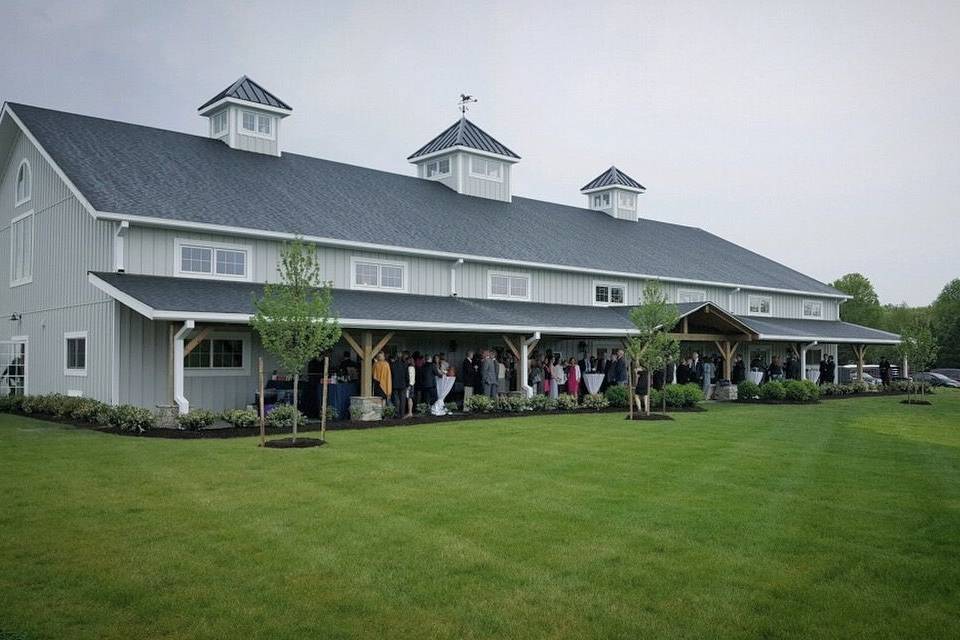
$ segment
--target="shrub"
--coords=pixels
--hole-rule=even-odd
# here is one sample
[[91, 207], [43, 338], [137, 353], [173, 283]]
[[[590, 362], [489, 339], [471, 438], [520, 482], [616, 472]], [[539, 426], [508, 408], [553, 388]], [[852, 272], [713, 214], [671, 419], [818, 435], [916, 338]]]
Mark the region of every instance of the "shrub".
[[519, 395], [503, 395], [498, 397], [495, 403], [495, 407], [497, 411], [516, 413], [529, 410], [529, 404], [527, 398]]
[[551, 411], [557, 409], [557, 401], [547, 395], [533, 395], [528, 401], [531, 410], [536, 411]]
[[450, 402], [446, 402], [444, 406], [448, 413], [455, 413], [459, 411], [459, 407], [456, 402], [452, 401]]
[[820, 389], [812, 382], [808, 380], [789, 380], [784, 383], [785, 396], [787, 400], [794, 402], [814, 402], [820, 398]]
[[583, 397], [582, 404], [583, 408], [599, 411], [612, 405], [613, 405], [608, 389], [608, 394], [587, 394]]
[[779, 401], [784, 399], [786, 395], [785, 389], [783, 383], [776, 381], [770, 381], [760, 386], [760, 395], [761, 399]]
[[760, 395], [760, 387], [755, 382], [748, 380], [744, 380], [737, 385], [738, 395], [738, 399], [743, 400], [749, 400], [758, 398]]
[[86, 423], [107, 423], [111, 407], [97, 400], [90, 398], [79, 398], [72, 410], [69, 417], [74, 420]]
[[568, 394], [560, 394], [556, 400], [558, 409], [563, 410], [574, 410], [578, 408], [578, 401], [575, 396]]
[[431, 407], [430, 403], [423, 402], [416, 405], [415, 410], [416, 414], [421, 415], [426, 415], [430, 414]]
[[281, 404], [275, 406], [266, 416], [267, 423], [270, 427], [277, 428], [293, 428], [295, 422], [298, 427], [305, 425], [306, 421], [305, 416], [296, 408], [292, 405], [286, 404]]
[[106, 409], [99, 414], [100, 418], [105, 418], [108, 425], [123, 431], [130, 431], [142, 433], [151, 428], [155, 425], [155, 416], [147, 409], [130, 405], [117, 405]]
[[80, 404], [83, 399], [80, 397], [72, 397], [66, 396], [62, 400], [56, 408], [53, 415], [58, 418], [65, 419], [71, 418], [73, 412]]
[[663, 392], [664, 391], [652, 388], [649, 390], [650, 402], [650, 406], [652, 410], [663, 406]]
[[237, 410], [227, 411], [221, 415], [221, 419], [237, 428], [249, 428], [258, 425], [258, 415], [254, 410], [238, 409]]
[[608, 402], [609, 406], [621, 408], [626, 408], [629, 404], [629, 391], [626, 386], [618, 385], [613, 385], [606, 390], [604, 395]]
[[[676, 408], [691, 408], [704, 399], [702, 388], [698, 385], [694, 383], [682, 384], [684, 385], [676, 384], [665, 385], [663, 393], [666, 397], [666, 406]], [[658, 398], [662, 403], [662, 396]]]
[[339, 413], [337, 409], [332, 406], [328, 406], [325, 413], [326, 415], [326, 420], [330, 421], [339, 419]]
[[851, 389], [851, 393], [867, 393], [871, 391], [870, 386], [866, 382], [857, 380], [852, 382], [848, 385]]
[[385, 419], [395, 418], [397, 414], [397, 410], [395, 405], [388, 403], [383, 406], [382, 417]]
[[10, 394], [12, 395], [0, 396], [0, 411], [7, 413], [19, 413], [22, 409], [22, 404], [25, 397], [24, 395]]
[[467, 409], [472, 412], [483, 413], [489, 413], [493, 411], [495, 406], [493, 399], [486, 395], [476, 394], [467, 399], [465, 403]]
[[217, 419], [217, 415], [210, 411], [203, 409], [193, 409], [185, 414], [181, 414], [176, 417], [177, 422], [181, 429], [193, 431], [198, 431], [211, 425]]

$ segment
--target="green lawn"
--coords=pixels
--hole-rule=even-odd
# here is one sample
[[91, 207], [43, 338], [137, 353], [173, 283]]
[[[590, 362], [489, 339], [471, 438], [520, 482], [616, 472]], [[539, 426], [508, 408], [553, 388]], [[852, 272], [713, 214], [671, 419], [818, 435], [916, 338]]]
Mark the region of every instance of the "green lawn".
[[833, 401], [810, 407], [710, 405], [708, 413], [678, 415], [674, 422], [626, 423], [619, 414], [560, 416], [331, 433], [329, 447], [308, 450], [260, 450], [255, 439], [180, 441], [118, 437], [12, 416], [0, 416], [0, 636], [31, 638], [642, 638], [840, 638], [955, 638], [960, 636], [960, 392], [940, 392], [931, 407], [906, 407], [896, 397]]

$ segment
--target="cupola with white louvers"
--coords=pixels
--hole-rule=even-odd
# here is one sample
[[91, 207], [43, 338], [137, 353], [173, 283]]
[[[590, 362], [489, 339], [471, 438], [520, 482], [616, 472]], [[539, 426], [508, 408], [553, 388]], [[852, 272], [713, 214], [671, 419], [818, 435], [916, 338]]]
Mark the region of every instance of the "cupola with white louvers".
[[461, 194], [510, 202], [512, 198], [511, 181], [511, 167], [521, 159], [517, 154], [488, 134], [464, 116], [407, 158], [417, 169], [419, 178], [438, 181]]
[[280, 137], [280, 121], [293, 113], [290, 106], [247, 76], [243, 76], [197, 109], [200, 115], [209, 118], [209, 136], [223, 142], [233, 149], [276, 156], [281, 156]]
[[641, 184], [612, 165], [610, 168], [584, 186], [580, 191], [588, 198], [588, 208], [604, 212], [614, 218], [635, 221], [639, 220], [639, 196], [646, 190]]

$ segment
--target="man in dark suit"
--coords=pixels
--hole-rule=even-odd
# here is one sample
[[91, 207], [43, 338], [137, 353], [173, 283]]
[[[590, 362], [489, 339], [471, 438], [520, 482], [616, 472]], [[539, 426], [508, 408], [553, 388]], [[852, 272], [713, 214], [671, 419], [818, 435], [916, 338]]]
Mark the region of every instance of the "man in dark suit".
[[476, 376], [476, 368], [474, 364], [474, 351], [467, 351], [459, 370], [457, 372], [457, 382], [463, 386], [463, 399], [464, 405], [474, 392], [474, 383]]
[[398, 357], [395, 355], [390, 357], [390, 365], [392, 389], [392, 396], [391, 400], [396, 407], [398, 417], [404, 415], [405, 408], [406, 392], [408, 384], [407, 366], [406, 362], [409, 357], [409, 353], [405, 351]]
[[615, 352], [615, 359], [613, 363], [612, 379], [611, 383], [617, 385], [624, 385], [629, 383], [629, 378], [627, 370], [626, 361], [624, 356], [624, 352], [622, 349]]

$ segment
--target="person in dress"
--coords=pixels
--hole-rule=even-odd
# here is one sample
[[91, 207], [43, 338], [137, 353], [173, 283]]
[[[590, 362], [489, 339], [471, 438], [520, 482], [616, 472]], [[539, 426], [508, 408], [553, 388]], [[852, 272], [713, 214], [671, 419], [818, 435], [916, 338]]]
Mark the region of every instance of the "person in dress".
[[637, 372], [637, 377], [634, 400], [637, 407], [641, 414], [646, 414], [649, 410], [649, 390], [647, 373], [645, 369], [638, 367]]
[[391, 369], [383, 351], [377, 354], [372, 374], [374, 385], [374, 394], [386, 401], [391, 397], [392, 393]]
[[539, 395], [543, 393], [543, 386], [544, 374], [543, 369], [538, 359], [532, 359], [529, 374], [529, 384], [533, 389], [535, 394]]
[[772, 359], [767, 371], [768, 380], [781, 381], [784, 379], [784, 373], [783, 368], [781, 365], [779, 356], [774, 356]]
[[734, 384], [738, 384], [746, 379], [745, 372], [745, 364], [741, 355], [737, 355], [731, 374], [732, 377], [731, 382]]
[[567, 382], [567, 393], [575, 397], [579, 396], [581, 377], [581, 369], [575, 358], [570, 357], [566, 370]]
[[552, 364], [548, 357], [542, 361], [541, 367], [544, 373], [543, 388], [543, 394], [553, 397], [551, 389], [553, 385]]
[[413, 416], [414, 405], [416, 390], [417, 370], [413, 356], [408, 356], [405, 361], [406, 365], [406, 384], [405, 389], [406, 415], [405, 417], [409, 418]]
[[563, 366], [561, 365], [560, 356], [556, 355], [551, 366], [551, 374], [553, 382], [551, 385], [551, 397], [556, 399], [559, 395], [560, 389], [566, 382], [566, 377]]

